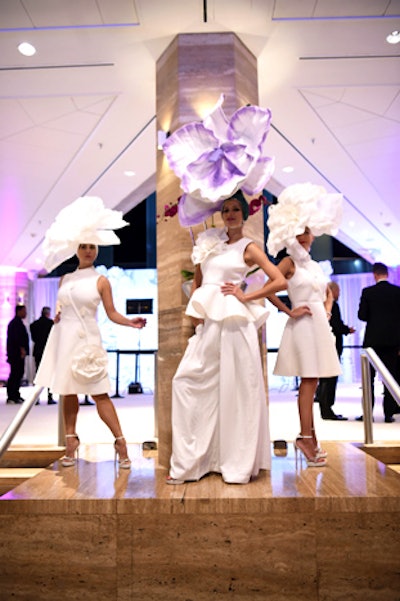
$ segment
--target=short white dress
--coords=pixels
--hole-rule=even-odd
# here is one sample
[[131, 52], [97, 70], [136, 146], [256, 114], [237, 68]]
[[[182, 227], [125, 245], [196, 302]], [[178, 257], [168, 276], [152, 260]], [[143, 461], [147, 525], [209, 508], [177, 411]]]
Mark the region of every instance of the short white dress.
[[102, 344], [101, 336], [97, 321], [97, 309], [101, 299], [97, 286], [97, 282], [100, 275], [93, 266], [77, 270], [64, 276], [58, 292], [57, 301], [61, 311], [61, 319], [51, 330], [35, 380], [36, 385], [47, 387], [54, 393], [62, 395], [75, 394], [82, 394], [95, 395], [109, 392], [111, 387], [104, 358], [100, 375], [87, 381], [78, 375], [73, 367], [77, 357], [85, 357], [85, 353], [89, 350], [93, 353], [82, 359], [82, 365], [85, 360], [90, 362], [88, 368], [95, 367], [98, 353], [106, 357]]
[[252, 241], [248, 238], [243, 238], [233, 244], [226, 244], [227, 236], [223, 230], [213, 229], [201, 234], [193, 253], [194, 261], [201, 263], [202, 285], [193, 293], [186, 310], [187, 314], [204, 320], [204, 325], [197, 326], [195, 335], [190, 338], [186, 351], [173, 379], [172, 402], [172, 452], [170, 474], [174, 479], [197, 480], [211, 472], [220, 473], [226, 483], [246, 483], [262, 469], [271, 469], [271, 455], [267, 407], [259, 343], [257, 329], [269, 315], [266, 307], [255, 302], [242, 303], [232, 295], [223, 296], [220, 287], [225, 282], [241, 283], [249, 270], [243, 258], [244, 250]]
[[314, 378], [338, 376], [341, 372], [341, 368], [336, 349], [335, 339], [326, 315], [324, 304], [326, 296], [326, 278], [320, 266], [308, 256], [305, 260], [297, 261], [292, 257], [295, 267], [294, 275], [287, 281], [288, 287], [288, 294], [293, 309], [299, 306], [308, 305], [313, 315], [305, 315], [297, 319], [289, 318], [284, 329], [273, 374], [283, 376], [293, 376]]

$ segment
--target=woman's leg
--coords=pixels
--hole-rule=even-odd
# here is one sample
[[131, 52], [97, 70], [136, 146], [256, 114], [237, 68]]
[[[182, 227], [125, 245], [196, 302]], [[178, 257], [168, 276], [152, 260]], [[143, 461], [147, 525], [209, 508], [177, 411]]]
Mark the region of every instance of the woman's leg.
[[115, 439], [116, 439], [115, 446], [118, 453], [120, 462], [128, 459], [128, 455], [126, 442], [123, 436], [121, 427], [115, 407], [108, 394], [102, 394], [98, 395], [93, 395], [93, 400], [95, 401], [98, 414], [102, 420], [108, 427], [111, 431]]
[[75, 452], [79, 445], [79, 439], [76, 433], [76, 424], [79, 407], [78, 396], [76, 395], [63, 395], [63, 414], [66, 439], [66, 450], [63, 465], [67, 466], [75, 464]]
[[298, 397], [298, 407], [300, 423], [301, 436], [306, 437], [302, 441], [303, 446], [308, 450], [311, 457], [315, 454], [315, 437], [313, 413], [314, 398], [318, 382], [318, 378], [301, 378]]
[[77, 416], [79, 408], [78, 395], [63, 395], [63, 414], [65, 430], [65, 433], [69, 435], [76, 433], [76, 426]]

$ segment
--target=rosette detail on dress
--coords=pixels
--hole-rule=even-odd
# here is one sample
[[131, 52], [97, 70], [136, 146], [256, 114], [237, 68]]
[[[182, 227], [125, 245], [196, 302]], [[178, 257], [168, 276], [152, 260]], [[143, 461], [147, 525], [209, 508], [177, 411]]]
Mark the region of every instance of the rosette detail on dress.
[[181, 225], [186, 227], [198, 224], [220, 209], [224, 200], [231, 197], [239, 189], [250, 195], [260, 193], [274, 172], [274, 159], [267, 155], [266, 140], [270, 127], [271, 111], [255, 106], [248, 106], [238, 109], [228, 121], [222, 107], [225, 95], [221, 95], [213, 110], [202, 122], [192, 122], [176, 130], [164, 143], [163, 148], [171, 168], [181, 180], [181, 186], [184, 192], [178, 206], [178, 214]]
[[71, 366], [73, 377], [79, 382], [83, 384], [94, 383], [106, 377], [108, 373], [108, 358], [107, 353], [103, 348], [96, 345], [87, 345], [76, 353], [72, 359]]
[[197, 237], [195, 246], [193, 248], [191, 258], [194, 265], [202, 263], [206, 258], [212, 254], [218, 254], [224, 251], [228, 237], [224, 229], [218, 228], [210, 228], [203, 232]]
[[106, 208], [101, 198], [88, 196], [79, 198], [61, 210], [55, 220], [46, 233], [42, 248], [45, 256], [45, 268], [49, 272], [76, 253], [79, 244], [83, 243], [101, 246], [117, 245], [121, 242], [113, 230], [121, 228], [129, 224], [122, 217], [122, 212]]
[[333, 235], [337, 233], [342, 216], [342, 194], [336, 193], [327, 193], [324, 187], [308, 183], [300, 183], [286, 187], [279, 196], [277, 204], [270, 206], [268, 210], [268, 223], [269, 233], [267, 246], [270, 254], [275, 257], [279, 251], [286, 248], [291, 255], [298, 260], [305, 258], [303, 254], [308, 254], [297, 242], [296, 237], [304, 232], [307, 226], [315, 237], [324, 234]]

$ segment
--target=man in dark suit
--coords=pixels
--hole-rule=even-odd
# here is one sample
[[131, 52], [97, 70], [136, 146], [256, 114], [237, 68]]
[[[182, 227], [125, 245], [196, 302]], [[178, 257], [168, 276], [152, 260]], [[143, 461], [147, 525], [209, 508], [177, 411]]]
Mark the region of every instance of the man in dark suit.
[[[320, 378], [316, 394], [316, 401], [319, 402], [321, 415], [322, 419], [327, 420], [347, 420], [347, 418], [340, 415], [335, 414], [332, 408], [335, 401], [335, 399], [338, 376], [326, 378]], [[355, 328], [345, 325], [342, 319], [338, 302], [340, 291], [339, 285], [335, 282], [329, 282], [329, 286], [332, 292], [333, 298], [330, 321], [331, 328], [336, 340], [336, 349], [340, 360], [343, 350], [343, 335], [347, 335], [355, 332]]]
[[[398, 379], [397, 367], [398, 355], [400, 348], [400, 287], [389, 283], [387, 266], [381, 263], [374, 263], [372, 271], [376, 284], [362, 290], [358, 313], [358, 318], [366, 322], [366, 326], [363, 347], [371, 347], [376, 353], [393, 376]], [[393, 414], [400, 413], [400, 409], [388, 390], [384, 386], [383, 406], [385, 422], [390, 423], [394, 421]], [[375, 370], [371, 364], [372, 402], [374, 407], [374, 388]], [[363, 420], [362, 415], [358, 420]]]
[[7, 403], [14, 404], [21, 404], [24, 400], [20, 395], [20, 387], [22, 378], [24, 374], [25, 364], [25, 358], [29, 353], [29, 339], [28, 332], [25, 325], [22, 320], [26, 318], [27, 313], [25, 305], [17, 305], [15, 311], [15, 317], [9, 322], [7, 330], [7, 360], [10, 365], [10, 372], [7, 384]]
[[[36, 372], [40, 364], [47, 340], [54, 322], [50, 317], [51, 311], [49, 307], [43, 307], [41, 313], [41, 317], [35, 321], [31, 323], [30, 328], [31, 337], [34, 344], [33, 351], [33, 355], [35, 362]], [[56, 404], [49, 389], [48, 390], [48, 404]], [[40, 404], [38, 400], [36, 404]]]

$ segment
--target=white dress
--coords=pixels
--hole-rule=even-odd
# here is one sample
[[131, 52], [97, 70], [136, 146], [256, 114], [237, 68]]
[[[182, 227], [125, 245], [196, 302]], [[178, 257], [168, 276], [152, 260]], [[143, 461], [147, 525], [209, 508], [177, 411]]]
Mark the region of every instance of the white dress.
[[[193, 293], [186, 310], [187, 314], [205, 320], [203, 325], [197, 326], [195, 335], [190, 339], [185, 353], [173, 379], [172, 404], [172, 429], [173, 441], [170, 474], [172, 478], [187, 480], [197, 480], [209, 472], [221, 473], [225, 483], [246, 483], [262, 469], [271, 469], [271, 455], [267, 407], [257, 329], [268, 315], [265, 307], [255, 302], [243, 304], [233, 295], [224, 296], [220, 289], [221, 284], [228, 282], [241, 283], [249, 269], [244, 261], [243, 254], [251, 240], [245, 237], [233, 244], [227, 245], [223, 240], [227, 238], [223, 230], [208, 230], [206, 243], [216, 236], [220, 241], [212, 248], [207, 248], [200, 258], [203, 284]], [[195, 246], [194, 255], [199, 248]]]
[[307, 377], [314, 378], [338, 376], [341, 372], [341, 368], [336, 349], [335, 339], [326, 315], [324, 304], [326, 296], [326, 279], [320, 266], [308, 255], [305, 260], [297, 261], [292, 257], [295, 267], [294, 275], [287, 281], [288, 287], [288, 294], [293, 309], [299, 306], [308, 305], [313, 315], [305, 315], [297, 319], [289, 318], [285, 326], [280, 345], [274, 370], [274, 375]]
[[86, 394], [90, 395], [108, 393], [111, 387], [106, 368], [104, 371], [104, 376], [94, 382], [83, 382], [75, 377], [72, 368], [72, 360], [80, 352], [88, 348], [102, 349], [102, 342], [99, 328], [97, 322], [97, 308], [101, 300], [97, 287], [97, 282], [100, 275], [94, 267], [77, 270], [64, 276], [58, 292], [58, 304], [61, 310], [61, 318], [59, 323], [55, 323], [50, 333], [35, 380], [36, 385], [48, 387], [53, 392], [61, 395], [74, 394]]

